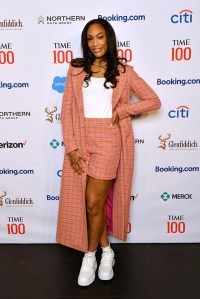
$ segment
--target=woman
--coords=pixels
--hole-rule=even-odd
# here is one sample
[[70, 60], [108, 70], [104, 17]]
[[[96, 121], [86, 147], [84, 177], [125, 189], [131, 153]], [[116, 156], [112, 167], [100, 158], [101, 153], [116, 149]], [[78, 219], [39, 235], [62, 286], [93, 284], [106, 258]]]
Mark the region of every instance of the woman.
[[[102, 248], [102, 257], [98, 272], [99, 279], [106, 280], [113, 278], [114, 253], [110, 246], [108, 238], [109, 233], [122, 240], [126, 240], [129, 213], [130, 197], [133, 168], [133, 159], [134, 141], [131, 120], [131, 115], [158, 109], [160, 105], [160, 100], [156, 94], [135, 72], [132, 67], [124, 64], [117, 56], [115, 33], [111, 25], [103, 19], [95, 19], [87, 23], [82, 32], [82, 40], [83, 58], [73, 60], [68, 70], [66, 87], [64, 92], [61, 116], [64, 142], [66, 152], [63, 167], [57, 233], [57, 241], [62, 244], [76, 249], [85, 252], [78, 280], [79, 285], [86, 286], [94, 282], [97, 265], [95, 254], [99, 243]], [[131, 92], [135, 92], [140, 101], [133, 103], [129, 102]]]

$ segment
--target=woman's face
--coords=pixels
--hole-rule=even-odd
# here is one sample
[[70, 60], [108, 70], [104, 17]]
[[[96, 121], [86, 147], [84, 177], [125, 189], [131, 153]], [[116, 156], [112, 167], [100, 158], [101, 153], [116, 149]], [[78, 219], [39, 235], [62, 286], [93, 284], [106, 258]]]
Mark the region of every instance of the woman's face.
[[96, 58], [100, 58], [104, 56], [107, 50], [107, 41], [106, 34], [105, 30], [101, 24], [92, 24], [88, 29], [87, 34], [87, 38], [88, 46], [89, 48]]

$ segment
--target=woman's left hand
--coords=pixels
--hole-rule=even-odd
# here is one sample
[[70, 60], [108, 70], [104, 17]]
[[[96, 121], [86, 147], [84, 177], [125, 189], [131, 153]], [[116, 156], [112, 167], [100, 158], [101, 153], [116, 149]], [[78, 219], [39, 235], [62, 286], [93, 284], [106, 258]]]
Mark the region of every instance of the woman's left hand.
[[119, 118], [118, 114], [116, 110], [114, 110], [112, 114], [112, 123], [110, 124], [110, 128], [111, 127], [116, 124], [119, 124]]

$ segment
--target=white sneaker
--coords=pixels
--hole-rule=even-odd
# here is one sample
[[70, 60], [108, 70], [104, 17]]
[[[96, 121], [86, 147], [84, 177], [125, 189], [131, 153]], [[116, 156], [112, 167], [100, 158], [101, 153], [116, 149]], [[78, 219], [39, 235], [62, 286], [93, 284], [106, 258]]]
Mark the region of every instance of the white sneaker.
[[86, 252], [83, 258], [82, 263], [82, 264], [78, 278], [78, 284], [81, 286], [87, 286], [91, 284], [95, 279], [95, 272], [97, 268], [96, 256], [91, 256], [91, 255], [87, 253]]
[[104, 280], [110, 280], [114, 276], [113, 267], [115, 263], [114, 254], [113, 250], [111, 249], [107, 251], [105, 251], [103, 252], [100, 264], [98, 271], [98, 275], [99, 279]]

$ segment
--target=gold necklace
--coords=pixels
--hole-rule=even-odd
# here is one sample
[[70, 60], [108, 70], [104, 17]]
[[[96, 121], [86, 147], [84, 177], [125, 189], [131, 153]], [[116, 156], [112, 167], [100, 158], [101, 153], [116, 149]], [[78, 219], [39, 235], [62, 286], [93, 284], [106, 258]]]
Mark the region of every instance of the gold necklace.
[[94, 65], [99, 67], [103, 66], [107, 64], [106, 62], [102, 64], [96, 64], [94, 61], [93, 63]]

